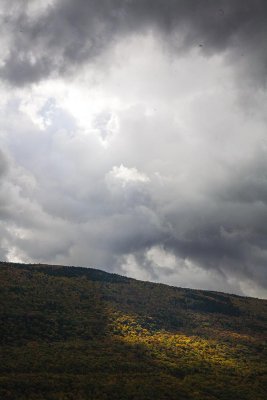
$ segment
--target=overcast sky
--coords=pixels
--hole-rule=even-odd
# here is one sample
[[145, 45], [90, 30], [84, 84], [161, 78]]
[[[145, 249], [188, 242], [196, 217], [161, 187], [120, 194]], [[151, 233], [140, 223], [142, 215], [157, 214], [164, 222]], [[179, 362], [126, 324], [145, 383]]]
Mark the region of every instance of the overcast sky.
[[267, 298], [267, 2], [262, 0], [0, 0], [0, 256], [2, 260], [58, 264], [94, 267], [140, 279], [180, 286], [215, 290]]

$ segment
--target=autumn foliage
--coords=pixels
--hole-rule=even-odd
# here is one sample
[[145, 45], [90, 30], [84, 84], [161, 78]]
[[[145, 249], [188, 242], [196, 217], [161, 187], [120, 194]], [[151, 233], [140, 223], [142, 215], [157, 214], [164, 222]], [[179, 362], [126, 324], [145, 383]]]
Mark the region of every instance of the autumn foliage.
[[164, 285], [138, 281], [92, 269], [39, 265], [0, 263], [0, 319], [1, 360], [0, 365], [0, 398], [6, 400], [153, 400], [161, 399], [176, 400], [265, 400], [267, 396], [267, 353], [266, 338], [267, 316], [267, 301], [214, 292], [177, 288]]

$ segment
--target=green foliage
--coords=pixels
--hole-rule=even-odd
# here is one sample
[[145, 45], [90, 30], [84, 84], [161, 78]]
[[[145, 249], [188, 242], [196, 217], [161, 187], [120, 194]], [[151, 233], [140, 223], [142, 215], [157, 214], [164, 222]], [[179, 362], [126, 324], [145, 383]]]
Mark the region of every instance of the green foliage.
[[91, 400], [118, 399], [147, 400], [151, 399], [196, 400], [234, 399], [241, 400], [265, 400], [267, 396], [267, 347], [266, 343], [267, 301], [219, 293], [178, 288], [138, 281], [92, 269], [39, 265], [28, 265], [1, 263], [0, 270], [0, 338], [1, 342], [0, 379], [0, 398], [7, 400]]

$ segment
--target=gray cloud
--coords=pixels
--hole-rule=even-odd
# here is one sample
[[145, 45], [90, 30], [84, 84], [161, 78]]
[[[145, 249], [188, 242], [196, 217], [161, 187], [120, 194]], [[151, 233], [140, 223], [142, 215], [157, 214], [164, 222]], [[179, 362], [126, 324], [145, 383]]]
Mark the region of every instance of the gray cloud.
[[[69, 136], [68, 130], [63, 134], [50, 128], [44, 135], [37, 134], [35, 127], [23, 118], [9, 135], [17, 160], [25, 169], [19, 169], [14, 165], [5, 190], [5, 202], [10, 205], [4, 218], [9, 224], [23, 228], [21, 233], [8, 236], [10, 246], [18, 249], [22, 258], [27, 260], [96, 266], [148, 279], [159, 280], [180, 284], [181, 277], [175, 275], [187, 260], [196, 264], [204, 271], [215, 273], [220, 277], [220, 285], [216, 282], [217, 288], [243, 293], [244, 289], [228, 282], [229, 276], [240, 281], [250, 280], [261, 287], [267, 287], [265, 266], [266, 260], [266, 211], [265, 185], [267, 174], [266, 151], [257, 147], [247, 160], [240, 162], [233, 157], [230, 164], [223, 165], [223, 176], [216, 174], [217, 161], [212, 160], [213, 170], [209, 169], [210, 161], [198, 146], [199, 153], [195, 156], [190, 145], [190, 169], [181, 155], [189, 156], [187, 147], [180, 136], [174, 155], [170, 151], [169, 143], [163, 141], [162, 130], [167, 123], [158, 118], [156, 124], [148, 122], [145, 117], [140, 115], [140, 108], [121, 117], [121, 128], [126, 138], [118, 137], [108, 153], [92, 136], [83, 140], [78, 136]], [[159, 247], [176, 258], [176, 267], [159, 268], [156, 260], [148, 259], [149, 250]], [[165, 170], [166, 176], [157, 175], [153, 171], [167, 156], [170, 163]], [[118, 159], [136, 165], [138, 169], [112, 167], [118, 164]], [[146, 133], [147, 143], [140, 137], [132, 136], [140, 125]], [[155, 147], [151, 148], [150, 133], [154, 135]], [[202, 139], [206, 145], [210, 140], [202, 134]], [[148, 181], [139, 171], [147, 171]], [[187, 176], [181, 180], [178, 170]], [[212, 288], [212, 282], [206, 278], [206, 283]], [[37, 143], [32, 142], [34, 136], [38, 139]], [[134, 146], [128, 149], [129, 140]], [[172, 136], [170, 126], [167, 134]], [[62, 154], [62, 144], [66, 148]], [[175, 176], [171, 175], [175, 167]], [[29, 153], [29, 145], [33, 146]], [[97, 168], [92, 167], [98, 162]]]
[[[266, 263], [267, 167], [265, 90], [266, 48], [266, 4], [262, 1], [136, 1], [56, 1], [35, 3], [28, 0], [23, 8], [20, 1], [2, 1], [2, 61], [0, 72], [2, 79], [10, 84], [10, 93], [0, 86], [0, 142], [3, 150], [0, 154], [0, 254], [3, 259], [94, 266], [140, 278], [180, 285], [230, 291], [266, 297]], [[69, 88], [74, 98], [69, 105], [66, 93]]]
[[51, 76], [74, 72], [83, 64], [94, 59], [123, 36], [129, 35], [151, 30], [158, 34], [163, 46], [182, 51], [196, 47], [206, 55], [210, 56], [215, 53], [228, 51], [230, 60], [239, 64], [239, 75], [247, 71], [252, 80], [265, 82], [267, 61], [266, 34], [267, 7], [265, 0], [251, 1], [224, 0], [216, 2], [207, 0], [168, 0], [117, 0], [100, 2], [84, 0], [72, 1], [55, 0], [36, 12], [33, 1], [22, 7], [18, 2], [14, 1], [12, 7], [3, 8], [2, 20], [3, 32], [8, 39], [9, 47], [5, 53], [1, 70], [1, 77], [14, 85], [23, 85], [41, 80]]
[[8, 167], [8, 163], [6, 158], [3, 152], [0, 149], [0, 180], [1, 178], [7, 171]]

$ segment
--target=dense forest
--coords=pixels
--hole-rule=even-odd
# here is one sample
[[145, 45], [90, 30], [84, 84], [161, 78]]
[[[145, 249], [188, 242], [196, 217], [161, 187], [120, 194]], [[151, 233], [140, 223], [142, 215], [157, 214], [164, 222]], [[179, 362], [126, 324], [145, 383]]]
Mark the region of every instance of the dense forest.
[[85, 400], [216, 400], [267, 400], [267, 352], [266, 339], [267, 317], [267, 301], [216, 292], [186, 289], [159, 284], [139, 281], [89, 268], [15, 264], [2, 262], [0, 266], [0, 316], [1, 320], [0, 331], [1, 348], [0, 373], [0, 398], [4, 400]]

